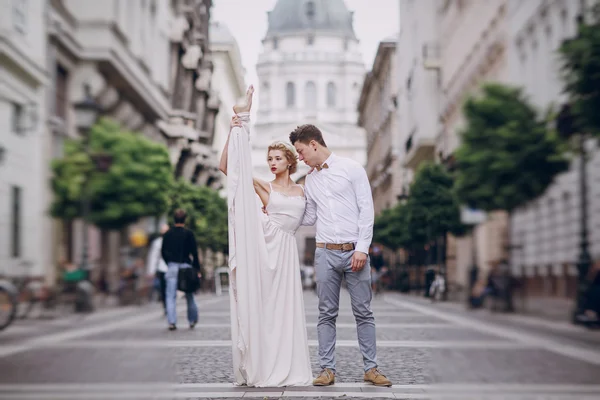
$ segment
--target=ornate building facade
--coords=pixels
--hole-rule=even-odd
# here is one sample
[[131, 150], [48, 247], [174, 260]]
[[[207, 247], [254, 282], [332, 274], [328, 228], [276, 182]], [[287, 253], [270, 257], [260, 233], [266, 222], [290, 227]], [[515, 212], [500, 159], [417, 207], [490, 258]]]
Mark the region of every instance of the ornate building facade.
[[[581, 223], [579, 158], [575, 157], [569, 171], [558, 176], [555, 181], [541, 197], [519, 209], [512, 215], [512, 243], [515, 248], [511, 263], [517, 276], [523, 276], [527, 284], [528, 294], [546, 297], [563, 297], [574, 298], [577, 272], [576, 265], [579, 253]], [[562, 92], [563, 83], [560, 79], [560, 65], [557, 51], [562, 41], [577, 34], [577, 16], [586, 14], [586, 7], [593, 2], [564, 0], [552, 1], [533, 0], [525, 2], [509, 1], [508, 16], [510, 22], [508, 60], [511, 83], [523, 87], [532, 102], [542, 113], [552, 103], [558, 108], [566, 98]], [[588, 145], [590, 159], [587, 163], [588, 211], [587, 227], [589, 231], [590, 253], [593, 260], [600, 260], [600, 184], [600, 153], [592, 140]]]
[[[2, 3], [2, 15], [11, 15], [10, 19], [2, 18], [0, 23], [11, 23], [1, 31], [10, 33], [8, 42], [13, 65], [17, 75], [26, 77], [24, 83], [29, 93], [2, 89], [2, 98], [8, 93], [10, 108], [19, 109], [19, 122], [30, 127], [30, 109], [37, 109], [38, 129], [6, 144], [16, 148], [7, 150], [7, 164], [1, 171], [31, 171], [28, 187], [13, 188], [17, 183], [2, 180], [1, 193], [13, 194], [14, 213], [22, 218], [1, 228], [0, 238], [14, 242], [15, 251], [10, 254], [0, 253], [0, 260], [18, 274], [26, 273], [54, 282], [57, 261], [66, 259], [78, 265], [81, 258], [83, 224], [79, 221], [67, 223], [50, 219], [47, 212], [52, 199], [50, 161], [61, 156], [65, 139], [80, 136], [75, 125], [74, 104], [90, 95], [101, 106], [101, 115], [117, 121], [127, 130], [139, 133], [168, 146], [177, 176], [200, 185], [219, 186], [219, 177], [213, 144], [215, 120], [220, 104], [211, 86], [212, 64], [209, 45], [209, 23], [212, 0], [178, 0], [170, 1], [148, 0], [110, 0], [99, 2], [88, 0], [44, 0], [24, 1], [17, 0]], [[92, 269], [102, 256], [114, 273], [118, 267], [119, 235], [114, 233], [102, 238], [113, 251], [100, 252], [100, 233], [91, 226], [89, 232], [89, 253]], [[27, 153], [27, 159], [36, 161], [27, 168], [19, 168], [18, 155]], [[3, 79], [2, 83], [11, 81], [10, 87], [17, 88], [17, 80]], [[27, 271], [18, 267], [25, 262], [33, 266]], [[1, 194], [2, 210], [10, 210]], [[27, 57], [18, 49], [29, 48]]]
[[[216, 151], [219, 159], [229, 134], [231, 117], [233, 116], [233, 105], [237, 103], [246, 91], [246, 85], [244, 77], [245, 72], [241, 62], [241, 54], [236, 40], [226, 25], [220, 22], [212, 22], [210, 28], [210, 43], [211, 53], [214, 64], [214, 72], [212, 76], [212, 88], [218, 95], [222, 105], [215, 122], [215, 128], [213, 144], [213, 150]], [[222, 179], [222, 184], [226, 185], [226, 179]]]
[[367, 138], [367, 163], [366, 168], [373, 194], [375, 214], [379, 214], [382, 210], [392, 207], [398, 200], [398, 196], [402, 193], [404, 172], [404, 167], [401, 162], [402, 148], [401, 138], [398, 134], [397, 100], [397, 71], [396, 36], [380, 42], [371, 71], [367, 75], [364, 81], [358, 106], [359, 116], [358, 124], [365, 129]]
[[47, 198], [43, 185], [47, 166], [44, 162], [46, 93], [45, 88], [48, 82], [46, 63], [45, 0], [32, 0], [27, 2], [15, 1], [0, 1], [0, 91], [0, 276], [23, 274], [42, 275], [43, 267], [49, 260], [50, 243], [47, 239], [49, 233], [45, 226], [40, 226], [40, 221], [49, 221], [46, 216]]
[[[353, 27], [353, 16], [342, 0], [317, 1], [313, 0], [278, 0], [268, 16], [268, 28], [257, 64], [259, 107], [252, 139], [254, 174], [260, 178], [272, 179], [266, 160], [266, 148], [275, 140], [288, 141], [288, 134], [300, 124], [312, 123], [320, 128], [329, 147], [340, 156], [353, 158], [364, 165], [366, 161], [366, 142], [364, 130], [357, 126], [357, 105], [365, 72], [364, 66]], [[302, 263], [311, 264], [314, 252], [314, 227], [303, 227], [298, 231], [297, 238]], [[300, 181], [307, 172], [307, 168], [302, 162], [293, 178]]]

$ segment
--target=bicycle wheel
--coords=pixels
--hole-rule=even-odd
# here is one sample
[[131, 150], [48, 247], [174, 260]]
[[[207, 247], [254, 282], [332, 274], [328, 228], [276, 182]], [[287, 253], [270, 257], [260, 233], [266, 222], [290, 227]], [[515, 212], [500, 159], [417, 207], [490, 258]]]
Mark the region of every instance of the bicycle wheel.
[[15, 289], [10, 284], [0, 283], [0, 331], [4, 330], [7, 327], [12, 323], [15, 317], [17, 309], [17, 294]]

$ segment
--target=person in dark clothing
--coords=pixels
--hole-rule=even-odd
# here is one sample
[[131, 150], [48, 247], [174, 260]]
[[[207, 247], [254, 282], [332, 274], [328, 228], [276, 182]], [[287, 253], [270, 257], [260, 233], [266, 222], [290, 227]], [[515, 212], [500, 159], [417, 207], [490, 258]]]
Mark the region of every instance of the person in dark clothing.
[[[186, 268], [194, 268], [200, 277], [200, 266], [198, 258], [197, 246], [194, 233], [185, 227], [185, 222], [187, 215], [185, 211], [181, 209], [177, 209], [174, 214], [175, 225], [164, 234], [161, 252], [162, 256], [168, 267], [165, 277], [166, 281], [166, 296], [167, 318], [169, 326], [169, 330], [175, 330], [177, 321], [176, 306], [176, 299], [178, 275], [179, 269]], [[193, 293], [186, 293], [187, 307], [187, 315], [190, 328], [194, 328], [198, 320], [198, 312]]]

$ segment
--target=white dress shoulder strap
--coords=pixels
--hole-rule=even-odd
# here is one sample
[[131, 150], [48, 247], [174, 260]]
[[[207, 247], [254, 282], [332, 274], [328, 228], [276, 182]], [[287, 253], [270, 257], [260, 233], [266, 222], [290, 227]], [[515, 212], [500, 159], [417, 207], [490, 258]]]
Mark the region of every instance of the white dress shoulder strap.
[[303, 185], [299, 184], [298, 186], [300, 186], [302, 190], [304, 195], [305, 195], [305, 189]]

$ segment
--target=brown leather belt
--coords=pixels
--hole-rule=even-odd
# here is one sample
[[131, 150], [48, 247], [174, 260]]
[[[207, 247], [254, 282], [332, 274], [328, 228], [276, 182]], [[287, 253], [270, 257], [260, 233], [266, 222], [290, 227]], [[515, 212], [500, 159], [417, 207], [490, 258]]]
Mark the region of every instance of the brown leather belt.
[[334, 250], [351, 251], [355, 249], [355, 247], [354, 243], [333, 244], [331, 243], [321, 243], [317, 242], [316, 245], [317, 248], [324, 248], [330, 250]]

